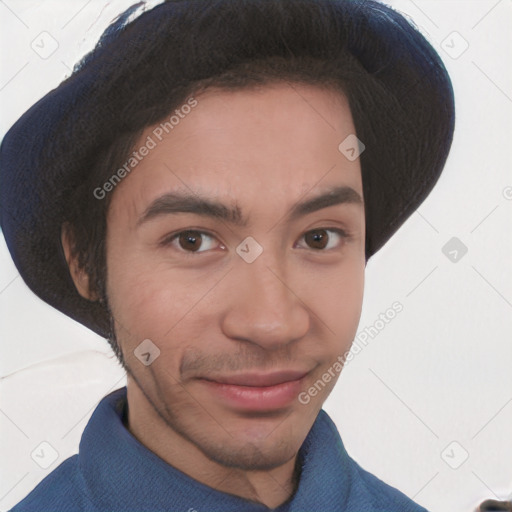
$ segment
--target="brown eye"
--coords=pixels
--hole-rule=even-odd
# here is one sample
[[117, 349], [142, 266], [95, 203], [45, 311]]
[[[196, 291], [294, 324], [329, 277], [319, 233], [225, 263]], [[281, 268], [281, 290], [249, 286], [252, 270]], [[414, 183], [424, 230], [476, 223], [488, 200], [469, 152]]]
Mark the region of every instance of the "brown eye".
[[202, 253], [215, 248], [217, 246], [224, 248], [224, 245], [218, 243], [216, 237], [206, 232], [197, 230], [192, 230], [188, 229], [177, 233], [165, 239], [160, 244], [165, 247], [171, 246], [180, 253], [189, 255]]
[[319, 251], [332, 249], [343, 243], [343, 240], [348, 238], [348, 235], [342, 230], [334, 228], [319, 228], [310, 231], [304, 234], [303, 237], [308, 247]]
[[200, 232], [196, 231], [185, 231], [178, 234], [178, 242], [181, 248], [187, 251], [191, 251], [195, 252], [200, 248], [202, 241], [202, 237]]
[[328, 242], [329, 238], [326, 231], [327, 230], [319, 229], [306, 233], [305, 238], [307, 244], [311, 247], [317, 249], [324, 249]]

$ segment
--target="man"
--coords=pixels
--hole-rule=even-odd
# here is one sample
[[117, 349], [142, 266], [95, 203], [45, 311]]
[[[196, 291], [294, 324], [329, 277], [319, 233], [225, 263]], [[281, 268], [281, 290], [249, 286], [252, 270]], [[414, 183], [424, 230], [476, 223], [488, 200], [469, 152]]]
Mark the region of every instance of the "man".
[[[73, 75], [28, 111], [7, 134], [0, 149], [1, 225], [16, 266], [30, 288], [44, 300], [108, 339], [128, 375], [127, 386], [104, 397], [86, 426], [78, 454], [66, 460], [12, 510], [17, 511], [54, 510], [342, 511], [412, 511], [424, 509], [359, 466], [347, 453], [335, 426], [321, 407], [338, 378], [359, 323], [366, 263], [423, 201], [439, 177], [452, 140], [454, 121], [453, 92], [445, 69], [431, 46], [400, 14], [374, 1], [314, 0], [176, 0], [163, 3], [131, 20], [138, 6], [129, 9], [104, 33], [95, 50], [80, 62]], [[26, 136], [37, 125], [38, 138]]]

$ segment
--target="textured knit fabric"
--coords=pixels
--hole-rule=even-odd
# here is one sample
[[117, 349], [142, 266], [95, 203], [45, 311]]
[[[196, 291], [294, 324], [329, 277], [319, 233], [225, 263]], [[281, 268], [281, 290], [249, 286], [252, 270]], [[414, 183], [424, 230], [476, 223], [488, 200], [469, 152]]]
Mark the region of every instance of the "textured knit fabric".
[[[198, 482], [165, 462], [139, 442], [125, 427], [123, 420], [126, 410], [126, 386], [105, 396], [95, 410], [82, 435], [78, 453], [65, 460], [25, 498], [13, 508], [11, 512], [71, 512], [76, 511], [99, 512], [131, 511], [136, 512], [262, 512], [272, 510], [267, 507], [214, 489]], [[336, 428], [326, 412], [321, 410], [299, 452], [302, 468], [298, 490], [287, 502], [274, 510], [278, 512], [427, 512], [403, 494], [361, 468], [347, 453]]]

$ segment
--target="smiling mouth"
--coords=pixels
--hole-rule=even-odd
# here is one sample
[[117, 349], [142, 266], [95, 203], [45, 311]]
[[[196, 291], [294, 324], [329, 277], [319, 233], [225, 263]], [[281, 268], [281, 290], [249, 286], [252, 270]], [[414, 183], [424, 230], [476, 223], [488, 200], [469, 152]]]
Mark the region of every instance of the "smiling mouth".
[[219, 401], [224, 405], [237, 410], [249, 412], [266, 411], [272, 411], [289, 407], [300, 393], [303, 381], [309, 372], [298, 370], [285, 370], [266, 374], [256, 373], [250, 373], [227, 376], [218, 376], [199, 379], [206, 387], [215, 400]]

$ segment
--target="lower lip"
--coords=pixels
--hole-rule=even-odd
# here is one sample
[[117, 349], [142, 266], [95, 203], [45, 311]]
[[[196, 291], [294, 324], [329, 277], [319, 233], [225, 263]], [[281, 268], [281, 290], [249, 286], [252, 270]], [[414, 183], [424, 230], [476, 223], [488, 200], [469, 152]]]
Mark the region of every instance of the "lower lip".
[[215, 395], [230, 406], [239, 409], [247, 411], [269, 411], [283, 408], [287, 406], [296, 399], [300, 392], [301, 388], [302, 379], [300, 379], [266, 387], [257, 387], [226, 384], [203, 380], [203, 381]]

